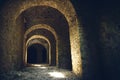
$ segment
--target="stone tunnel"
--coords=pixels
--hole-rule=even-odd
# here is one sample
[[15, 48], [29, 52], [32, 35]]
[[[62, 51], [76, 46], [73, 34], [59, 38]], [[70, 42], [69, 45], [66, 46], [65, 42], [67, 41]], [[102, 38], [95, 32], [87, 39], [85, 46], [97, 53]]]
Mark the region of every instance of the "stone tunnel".
[[[26, 1], [22, 1], [18, 0], [20, 1], [8, 1], [10, 2], [5, 4], [1, 10], [2, 25], [1, 28], [1, 40], [0, 45], [1, 43], [0, 51], [2, 51], [1, 56], [2, 54], [1, 61], [1, 71], [5, 72], [16, 69], [16, 70], [21, 68], [22, 67], [38, 65], [45, 64], [49, 66], [55, 66], [59, 68], [65, 69], [73, 71], [77, 74], [81, 74], [81, 61], [80, 56], [81, 58], [79, 44], [80, 39], [79, 34], [78, 23], [75, 10], [69, 0], [64, 1], [52, 0], [51, 1], [47, 0], [34, 0], [29, 1], [25, 0]], [[63, 5], [67, 4], [66, 5], [66, 6]], [[3, 10], [6, 9], [5, 11]]]
[[[0, 80], [24, 80], [27, 76], [29, 78], [25, 80], [38, 80], [38, 79], [43, 80], [56, 80], [56, 78], [51, 78], [48, 74], [52, 75], [51, 71], [56, 74], [55, 70], [65, 73], [67, 77], [62, 78], [62, 80], [120, 80], [119, 73], [120, 75], [120, 63], [119, 65], [120, 57], [120, 45], [119, 47], [120, 39], [119, 41], [120, 35], [119, 31], [120, 27], [120, 9], [119, 2], [113, 1], [113, 2], [105, 0], [104, 1], [100, 0], [96, 1], [92, 0], [0, 0]], [[49, 73], [45, 75], [42, 73]], [[33, 77], [29, 75], [35, 76]], [[42, 79], [46, 77], [46, 79]]]

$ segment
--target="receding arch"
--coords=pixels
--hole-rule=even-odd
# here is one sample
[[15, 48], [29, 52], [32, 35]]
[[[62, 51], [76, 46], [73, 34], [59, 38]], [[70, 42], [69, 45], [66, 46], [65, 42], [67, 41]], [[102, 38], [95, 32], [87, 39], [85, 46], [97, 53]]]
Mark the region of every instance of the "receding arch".
[[[54, 60], [54, 63], [52, 63], [52, 65], [57, 65], [58, 66], [58, 37], [57, 37], [57, 34], [53, 28], [45, 24], [38, 24], [38, 25], [35, 25], [31, 27], [26, 31], [24, 35], [24, 46], [23, 46], [23, 49], [25, 54], [25, 47], [24, 47], [25, 45], [28, 44], [28, 41], [30, 41], [31, 40], [31, 37], [28, 39], [28, 40], [27, 39], [28, 38], [27, 35], [33, 31], [38, 30], [38, 29], [45, 29], [45, 30], [48, 30], [49, 32], [51, 32], [54, 38], [55, 38], [56, 43], [55, 43], [56, 60], [53, 59]], [[46, 41], [49, 41], [49, 44], [50, 44], [50, 40], [47, 39], [47, 37], [44, 37], [43, 35], [40, 34], [38, 35], [39, 36], [39, 35], [42, 36], [41, 38], [45, 39]], [[35, 38], [36, 37], [36, 35], [32, 36], [32, 38]], [[50, 61], [49, 63], [51, 63]], [[26, 40], [27, 40], [27, 43]], [[40, 38], [40, 37], [39, 38]], [[30, 40], [29, 39], [30, 39]], [[53, 43], [52, 44], [53, 44]]]
[[47, 62], [48, 56], [47, 58], [48, 53], [47, 55], [47, 50], [44, 45], [38, 43], [34, 43], [34, 44], [28, 46], [27, 49], [27, 63], [30, 64], [48, 64]]
[[[29, 41], [26, 47], [27, 48], [27, 55], [28, 55], [28, 50], [31, 54], [34, 54], [32, 50], [35, 50], [37, 55], [39, 56], [36, 58], [36, 60], [39, 63], [43, 62], [44, 64], [51, 65], [52, 63], [49, 63], [53, 61], [48, 59], [51, 59], [49, 58], [49, 54], [53, 52], [51, 52], [50, 47], [47, 41], [43, 39], [40, 38], [36, 38]], [[39, 57], [43, 55], [43, 57]], [[28, 60], [28, 56], [27, 56], [27, 60]], [[43, 59], [45, 59], [44, 61]], [[33, 49], [31, 50], [31, 49]], [[43, 53], [45, 53], [43, 54]], [[44, 54], [46, 54], [44, 55]], [[41, 45], [41, 46], [40, 46]], [[41, 53], [40, 53], [41, 52]], [[39, 54], [38, 53], [39, 53]], [[31, 58], [32, 58], [32, 57]], [[27, 61], [28, 62], [28, 61]], [[29, 64], [29, 63], [28, 63]], [[40, 64], [39, 64], [40, 65]], [[34, 65], [33, 66], [34, 66]]]
[[[24, 57], [24, 61], [23, 59], [25, 65], [27, 65], [27, 46], [30, 40], [31, 41], [33, 39], [41, 38], [45, 40], [46, 40], [49, 45], [49, 65], [51, 65], [51, 44], [47, 38], [41, 35], [35, 35], [31, 37], [27, 40], [27, 41], [24, 47], [25, 47], [24, 53], [26, 53], [22, 56]], [[55, 55], [55, 57], [56, 57], [56, 56]]]
[[[7, 49], [6, 50], [2, 49], [6, 52], [6, 51], [10, 52], [8, 51], [14, 51], [10, 54], [16, 54], [17, 52], [15, 51], [19, 51], [18, 52], [22, 50], [22, 46], [24, 46], [20, 44], [22, 44], [22, 37], [25, 35], [20, 33], [24, 30], [20, 27], [22, 26], [18, 26], [18, 24], [16, 24], [16, 20], [22, 12], [26, 10], [31, 7], [36, 6], [49, 6], [55, 9], [56, 9], [62, 13], [65, 17], [68, 22], [69, 25], [70, 39], [71, 50], [72, 60], [73, 71], [77, 74], [81, 74], [82, 72], [82, 64], [81, 60], [80, 45], [80, 44], [79, 27], [75, 11], [72, 5], [69, 0], [61, 1], [63, 0], [56, 0], [52, 1], [48, 0], [23, 0], [25, 1], [21, 0], [15, 0], [9, 4], [5, 4], [7, 5], [2, 12], [2, 15], [0, 16], [5, 16], [3, 22], [7, 25], [3, 26], [2, 25], [1, 32], [4, 33], [5, 31], [5, 35], [9, 34], [8, 36], [4, 37], [4, 35], [0, 36], [3, 37], [6, 42], [3, 41], [0, 43], [5, 44], [7, 41], [8, 45], [10, 45], [12, 44], [13, 48], [14, 47], [20, 46], [20, 48], [15, 49], [17, 50]], [[14, 42], [9, 43], [9, 37], [16, 37], [14, 36], [18, 36], [18, 42], [17, 40]], [[6, 30], [11, 30], [11, 28], [14, 33], [9, 33], [11, 32]], [[9, 20], [7, 23], [6, 20], [7, 20], [9, 19]], [[17, 30], [21, 30], [19, 31], [17, 33]], [[7, 27], [8, 29], [5, 28]], [[14, 40], [13, 38], [12, 41]], [[17, 46], [16, 44], [17, 42]], [[15, 5], [16, 4], [18, 5]], [[10, 14], [7, 14], [8, 13]], [[10, 24], [12, 25], [9, 25]], [[17, 34], [14, 34], [15, 33]], [[20, 34], [22, 35], [19, 35]]]
[[45, 45], [49, 43], [45, 40], [41, 38], [34, 38], [36, 39], [32, 39], [28, 42], [27, 46], [29, 46], [33, 44], [37, 44], [36, 43], [46, 46]]
[[25, 32], [24, 37], [25, 39], [27, 35], [32, 31], [38, 29], [45, 29], [51, 32], [54, 36], [57, 41], [58, 39], [57, 34], [53, 28], [48, 25], [44, 24], [39, 24], [35, 25], [31, 27]]
[[[67, 22], [66, 19], [63, 14], [56, 9], [53, 8], [48, 6], [34, 6], [36, 7], [32, 7], [23, 12], [22, 14], [26, 21], [24, 22], [26, 23], [25, 30], [27, 30], [31, 28], [31, 26], [33, 26], [37, 24], [46, 24], [50, 26], [50, 27], [56, 31], [58, 39], [56, 40], [58, 43], [58, 52], [57, 54], [59, 55], [57, 59], [58, 59], [58, 67], [66, 69], [72, 70], [71, 54], [70, 49], [70, 42], [69, 31], [69, 27]], [[42, 28], [39, 29], [41, 29], [40, 33], [41, 34], [45, 35], [42, 33], [41, 32], [45, 32], [41, 30], [43, 29]], [[33, 32], [32, 30], [31, 32]], [[53, 32], [52, 30], [51, 32]], [[35, 32], [34, 34], [36, 34]], [[47, 34], [46, 36], [48, 36]]]

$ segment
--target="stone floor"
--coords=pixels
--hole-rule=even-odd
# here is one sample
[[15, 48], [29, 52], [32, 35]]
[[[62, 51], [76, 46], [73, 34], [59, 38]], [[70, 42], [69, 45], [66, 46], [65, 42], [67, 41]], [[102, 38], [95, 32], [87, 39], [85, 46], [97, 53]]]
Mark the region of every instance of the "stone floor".
[[78, 78], [75, 74], [70, 71], [62, 69], [59, 69], [55, 67], [50, 67], [42, 66], [38, 66], [36, 67], [27, 67], [20, 71], [12, 71], [8, 73], [5, 74], [1, 74], [0, 79], [1, 80], [80, 80], [80, 78]]

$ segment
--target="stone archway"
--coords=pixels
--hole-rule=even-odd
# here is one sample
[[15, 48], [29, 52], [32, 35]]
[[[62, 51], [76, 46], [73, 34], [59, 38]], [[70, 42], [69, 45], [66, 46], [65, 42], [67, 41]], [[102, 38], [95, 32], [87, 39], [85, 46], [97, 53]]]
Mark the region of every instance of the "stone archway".
[[[32, 7], [39, 6], [47, 6], [53, 8], [55, 10], [56, 10], [64, 16], [68, 24], [69, 30], [68, 28], [70, 40], [67, 41], [70, 41], [71, 50], [72, 66], [72, 70], [77, 74], [81, 74], [82, 70], [81, 54], [80, 51], [80, 40], [78, 23], [75, 11], [72, 5], [69, 0], [61, 1], [63, 0], [28, 0], [30, 1], [26, 0], [23, 1], [19, 0], [15, 0], [7, 4], [6, 5], [1, 11], [2, 21], [1, 29], [0, 32], [4, 35], [0, 35], [1, 38], [2, 36], [2, 39], [0, 43], [2, 46], [1, 50], [3, 53], [4, 54], [10, 54], [5, 58], [8, 58], [8, 63], [9, 63], [9, 59], [11, 59], [11, 57], [14, 57], [11, 61], [13, 63], [12, 65], [8, 64], [7, 67], [10, 69], [14, 68], [15, 64], [16, 65], [18, 66], [15, 68], [19, 68], [22, 63], [20, 62], [22, 62], [23, 44], [23, 39], [25, 31], [24, 27], [24, 19], [22, 17], [18, 17], [22, 14], [21, 13], [28, 9]], [[16, 58], [13, 56], [17, 56], [19, 58]], [[5, 69], [4, 65], [3, 64], [3, 69]], [[59, 65], [63, 67], [65, 65]], [[4, 48], [9, 47], [6, 49]], [[22, 57], [19, 57], [20, 55]], [[19, 65], [16, 64], [20, 63], [19, 64]], [[63, 61], [64, 63], [64, 60]], [[15, 62], [16, 61], [18, 62]]]
[[28, 45], [27, 52], [27, 63], [30, 64], [47, 64], [47, 59], [48, 61], [47, 56], [47, 51], [43, 45], [39, 44], [35, 43], [37, 44], [33, 44], [29, 46]]
[[[35, 34], [41, 33], [39, 34], [43, 35], [48, 36], [50, 39], [52, 36], [50, 38], [49, 35], [48, 31], [50, 31], [54, 36], [57, 43], [55, 43], [59, 46], [55, 46], [57, 47], [55, 48], [59, 50], [56, 50], [56, 56], [57, 54], [56, 58], [57, 59], [56, 63], [57, 61], [57, 66], [61, 68], [72, 70], [71, 54], [70, 49], [70, 44], [69, 31], [69, 27], [67, 22], [64, 16], [57, 10], [51, 7], [45, 6], [34, 6], [36, 7], [32, 7], [28, 9], [21, 14], [25, 20], [25, 30], [27, 30], [29, 32], [37, 31], [37, 32], [32, 33]], [[38, 29], [41, 29], [39, 31], [38, 30]], [[47, 32], [45, 31], [46, 29], [47, 31]], [[42, 31], [40, 31], [41, 30], [42, 28]], [[35, 31], [34, 29], [35, 27]], [[41, 24], [43, 25], [40, 25]]]
[[[27, 59], [28, 58], [28, 53], [27, 51], [29, 46], [34, 45], [34, 44], [38, 44], [42, 46], [46, 49], [46, 53], [47, 53], [47, 61], [46, 61], [46, 64], [48, 64], [48, 65], [55, 65], [54, 62], [51, 58], [54, 58], [55, 59], [56, 56], [55, 55], [54, 56], [51, 56], [52, 55], [51, 52], [53, 51], [51, 50], [51, 44], [50, 41], [45, 37], [41, 35], [34, 35], [28, 39], [24, 47], [25, 47], [25, 55], [23, 56], [24, 60], [23, 61], [24, 61], [24, 65], [30, 65], [28, 64]], [[38, 51], [39, 53], [40, 51]], [[40, 50], [40, 49], [39, 49]], [[34, 65], [33, 66], [34, 66]]]
[[[58, 54], [58, 41], [56, 32], [54, 31], [55, 30], [50, 27], [50, 26], [43, 24], [37, 24], [39, 25], [35, 25], [28, 29], [25, 34], [24, 37], [24, 47], [23, 45], [24, 49], [23, 47], [24, 51], [23, 60], [25, 65], [26, 63], [26, 47], [29, 42], [31, 39], [35, 39], [40, 38], [45, 40], [45, 42], [46, 40], [49, 45], [49, 47], [51, 51], [49, 51], [50, 55], [49, 57], [50, 61], [49, 59], [49, 65], [53, 66], [57, 66], [58, 62], [57, 58], [58, 60], [57, 56], [58, 56], [57, 52]], [[45, 34], [43, 33], [47, 33], [47, 35]], [[40, 43], [43, 44], [44, 46], [44, 43]]]

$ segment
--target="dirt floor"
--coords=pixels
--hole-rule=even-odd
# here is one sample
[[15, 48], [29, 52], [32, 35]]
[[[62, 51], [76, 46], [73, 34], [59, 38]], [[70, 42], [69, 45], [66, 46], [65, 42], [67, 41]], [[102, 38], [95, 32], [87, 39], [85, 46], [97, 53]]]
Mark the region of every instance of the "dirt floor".
[[61, 69], [59, 69], [55, 67], [49, 67], [43, 66], [40, 66], [36, 67], [27, 67], [19, 71], [12, 71], [8, 73], [4, 74], [0, 74], [0, 80], [80, 80], [80, 78], [79, 78], [72, 72], [67, 70]]

